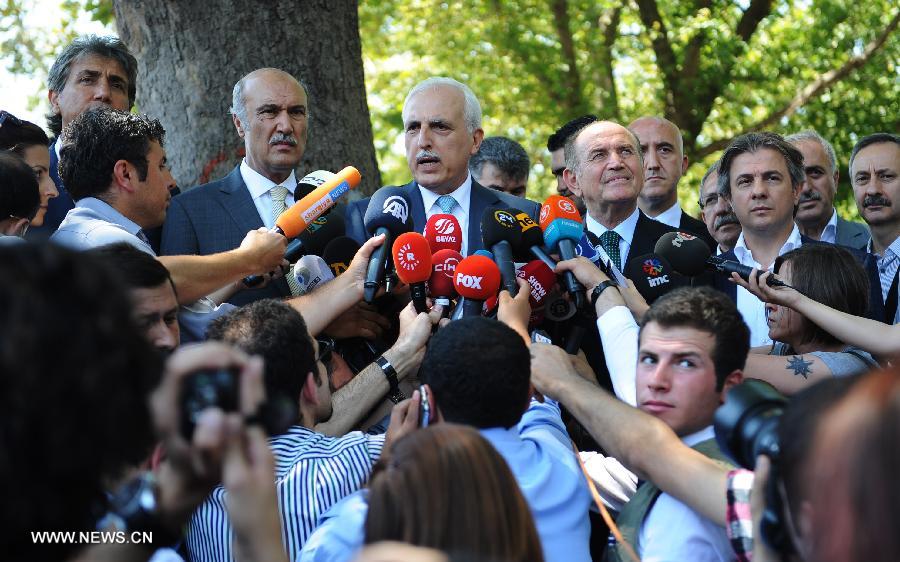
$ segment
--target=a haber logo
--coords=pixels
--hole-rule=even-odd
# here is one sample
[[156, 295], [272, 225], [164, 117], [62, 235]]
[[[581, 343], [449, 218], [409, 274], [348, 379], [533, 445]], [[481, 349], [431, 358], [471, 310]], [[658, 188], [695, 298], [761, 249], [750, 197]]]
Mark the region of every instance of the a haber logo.
[[499, 210], [494, 213], [496, 221], [506, 228], [511, 228], [515, 226], [517, 222], [515, 217], [511, 213], [501, 210]]
[[482, 276], [477, 276], [467, 275], [460, 272], [456, 274], [456, 278], [455, 283], [464, 287], [468, 288], [477, 289], [481, 289]]
[[435, 231], [440, 234], [445, 235], [449, 235], [454, 233], [456, 229], [454, 225], [452, 220], [448, 219], [441, 218], [434, 223]]
[[450, 257], [444, 261], [434, 264], [434, 271], [444, 273], [447, 277], [452, 279], [457, 266], [460, 260], [454, 257]]
[[678, 231], [672, 241], [672, 245], [678, 248], [681, 248], [682, 243], [686, 241], [690, 241], [696, 239], [694, 236], [684, 232]]
[[539, 220], [542, 223], [546, 222], [547, 218], [549, 217], [550, 211], [550, 206], [548, 205], [542, 205]]
[[411, 243], [407, 243], [400, 248], [397, 254], [397, 260], [402, 268], [407, 271], [411, 271], [418, 267], [420, 260], [416, 257], [415, 253], [410, 251], [411, 247]]
[[383, 214], [390, 214], [402, 222], [406, 224], [408, 216], [408, 208], [405, 198], [398, 196], [391, 196], [384, 201], [383, 208]]
[[577, 213], [577, 210], [571, 201], [565, 198], [563, 198], [558, 200], [558, 205], [561, 210], [565, 213], [570, 214]]
[[662, 273], [663, 269], [662, 263], [658, 260], [654, 258], [649, 258], [643, 262], [642, 269], [647, 275], [656, 276], [660, 275]]

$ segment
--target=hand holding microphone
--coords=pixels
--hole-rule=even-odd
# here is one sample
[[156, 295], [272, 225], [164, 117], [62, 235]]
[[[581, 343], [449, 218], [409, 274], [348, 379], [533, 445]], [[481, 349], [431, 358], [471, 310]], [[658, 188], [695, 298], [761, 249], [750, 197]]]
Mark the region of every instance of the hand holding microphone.
[[351, 166], [347, 166], [282, 213], [277, 219], [273, 231], [280, 233], [289, 239], [295, 238], [303, 232], [318, 218], [325, 212], [336, 204], [337, 200], [360, 183], [361, 176], [358, 170]]
[[516, 280], [515, 265], [513, 257], [513, 249], [521, 247], [521, 237], [522, 229], [516, 218], [516, 214], [522, 211], [512, 209], [487, 208], [482, 216], [481, 225], [482, 236], [485, 247], [490, 248], [501, 275], [503, 288], [507, 290], [514, 296], [518, 293], [519, 286]]
[[412, 230], [412, 219], [410, 214], [411, 204], [406, 194], [400, 187], [383, 187], [372, 196], [365, 214], [364, 221], [365, 227], [370, 236], [385, 235], [384, 243], [372, 253], [365, 276], [364, 287], [364, 300], [370, 304], [374, 300], [379, 288], [385, 281], [385, 275], [389, 261], [392, 266], [394, 262], [389, 259], [394, 239], [404, 233]]
[[[571, 199], [556, 195], [547, 198], [541, 208], [540, 225], [544, 233], [544, 240], [548, 247], [557, 248], [562, 260], [569, 260], [576, 257], [576, 246], [584, 233], [580, 215]], [[565, 272], [564, 279], [566, 289], [570, 296], [575, 302], [577, 308], [582, 309], [586, 302], [585, 289], [571, 272]]]

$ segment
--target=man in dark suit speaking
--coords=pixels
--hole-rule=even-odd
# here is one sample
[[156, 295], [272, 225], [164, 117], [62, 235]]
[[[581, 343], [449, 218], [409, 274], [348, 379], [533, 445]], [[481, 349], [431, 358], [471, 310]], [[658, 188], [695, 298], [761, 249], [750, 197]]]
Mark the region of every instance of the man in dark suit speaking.
[[[413, 229], [421, 233], [430, 215], [441, 213], [453, 214], [459, 222], [463, 233], [462, 255], [467, 255], [483, 247], [480, 230], [480, 222], [485, 209], [493, 206], [512, 207], [529, 213], [534, 219], [538, 219], [539, 207], [536, 203], [501, 192], [488, 189], [473, 181], [468, 169], [469, 158], [478, 151], [484, 135], [481, 125], [481, 107], [476, 97], [468, 86], [450, 78], [434, 77], [419, 83], [407, 94], [402, 113], [404, 126], [407, 161], [414, 180], [402, 187], [412, 203]], [[363, 220], [369, 200], [364, 199], [348, 205], [346, 214], [347, 234], [361, 243], [368, 238]]]
[[[227, 177], [189, 190], [172, 199], [163, 229], [161, 251], [162, 255], [211, 254], [236, 249], [249, 231], [262, 227], [271, 228], [282, 211], [294, 203], [294, 190], [297, 186], [294, 171], [304, 154], [307, 138], [307, 95], [302, 85], [290, 74], [274, 68], [264, 68], [253, 71], [240, 79], [234, 87], [231, 112], [238, 135], [244, 140], [246, 157]], [[290, 296], [292, 292], [285, 278], [278, 278], [263, 289], [237, 292], [229, 301], [237, 306], [254, 300]]]

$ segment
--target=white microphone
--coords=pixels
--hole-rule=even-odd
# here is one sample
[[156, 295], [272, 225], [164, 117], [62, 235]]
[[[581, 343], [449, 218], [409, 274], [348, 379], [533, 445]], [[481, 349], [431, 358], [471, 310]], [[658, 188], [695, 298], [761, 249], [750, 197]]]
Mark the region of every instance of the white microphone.
[[317, 287], [326, 283], [334, 279], [334, 275], [328, 265], [321, 257], [314, 255], [305, 255], [296, 262], [293, 268], [293, 274], [300, 288], [298, 294], [303, 295], [310, 293]]

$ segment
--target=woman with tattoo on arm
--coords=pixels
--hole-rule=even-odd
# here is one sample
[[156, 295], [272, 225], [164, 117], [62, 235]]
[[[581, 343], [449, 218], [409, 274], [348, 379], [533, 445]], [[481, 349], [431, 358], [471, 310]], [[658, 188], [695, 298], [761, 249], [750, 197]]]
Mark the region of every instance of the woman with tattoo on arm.
[[[860, 374], [878, 366], [876, 360], [860, 346], [853, 345], [835, 333], [833, 324], [827, 324], [828, 330], [815, 323], [805, 314], [793, 308], [776, 303], [765, 296], [769, 335], [775, 342], [771, 348], [756, 348], [750, 351], [744, 377], [766, 380], [785, 394], [792, 394], [820, 380], [832, 377]], [[781, 279], [793, 288], [775, 288], [755, 281], [755, 275], [751, 275], [752, 284], [742, 281], [738, 282], [758, 296], [774, 293], [791, 295], [785, 300], [793, 302], [801, 299], [851, 318], [865, 314], [868, 307], [868, 283], [866, 273], [850, 253], [837, 246], [822, 244], [807, 244], [785, 254], [775, 261], [775, 270]], [[850, 340], [857, 344], [873, 338], [874, 332], [867, 330], [868, 337], [860, 333]], [[876, 326], [880, 323], [864, 320]]]

